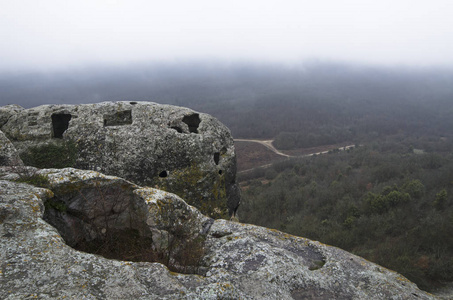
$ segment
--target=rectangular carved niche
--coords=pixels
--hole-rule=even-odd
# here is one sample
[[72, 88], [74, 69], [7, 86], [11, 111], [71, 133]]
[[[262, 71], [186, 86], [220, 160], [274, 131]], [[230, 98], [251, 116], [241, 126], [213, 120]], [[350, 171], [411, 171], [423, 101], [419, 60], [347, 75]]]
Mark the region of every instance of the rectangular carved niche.
[[125, 110], [123, 111], [119, 111], [115, 113], [111, 114], [104, 115], [104, 126], [117, 126], [128, 125], [132, 124], [132, 117], [131, 110]]
[[63, 133], [67, 130], [69, 126], [69, 122], [71, 119], [71, 114], [59, 113], [61, 114], [52, 114], [51, 119], [52, 119], [53, 137], [56, 138], [63, 138]]

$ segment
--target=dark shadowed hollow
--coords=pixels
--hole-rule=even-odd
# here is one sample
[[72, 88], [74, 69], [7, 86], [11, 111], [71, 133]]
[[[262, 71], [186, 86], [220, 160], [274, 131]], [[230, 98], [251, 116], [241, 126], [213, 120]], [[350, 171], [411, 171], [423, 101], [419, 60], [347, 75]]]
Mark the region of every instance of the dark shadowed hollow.
[[66, 114], [63, 113], [59, 114], [52, 114], [51, 118], [52, 118], [53, 137], [56, 138], [63, 138], [63, 133], [67, 130], [69, 126], [69, 122], [72, 118], [71, 114]]
[[169, 232], [168, 247], [157, 250], [153, 243], [151, 228], [146, 223], [148, 215], [147, 207], [143, 199], [132, 193], [129, 185], [102, 185], [98, 182], [95, 186], [79, 189], [73, 186], [62, 187], [55, 191], [55, 197], [46, 201], [44, 219], [57, 229], [67, 244], [77, 250], [95, 254], [111, 259], [140, 262], [159, 262], [165, 264], [170, 270], [183, 273], [197, 273], [199, 260], [204, 253], [202, 239], [191, 239], [182, 226]]

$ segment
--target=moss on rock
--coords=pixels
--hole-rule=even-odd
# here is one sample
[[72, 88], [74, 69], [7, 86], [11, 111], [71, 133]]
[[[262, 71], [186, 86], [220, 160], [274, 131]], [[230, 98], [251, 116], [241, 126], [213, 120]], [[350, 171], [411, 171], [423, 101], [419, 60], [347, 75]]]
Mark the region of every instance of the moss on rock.
[[[202, 166], [192, 163], [189, 167], [171, 172], [166, 178], [161, 178], [159, 188], [177, 195], [184, 199], [189, 204], [196, 207], [204, 214], [212, 218], [217, 219], [221, 218], [228, 219], [228, 212], [226, 200], [226, 189], [224, 177], [222, 175], [214, 174], [209, 174], [202, 169]], [[206, 201], [205, 198], [211, 198], [211, 201]], [[206, 197], [206, 193], [210, 193], [209, 197]], [[200, 187], [195, 189], [194, 187]]]
[[20, 156], [23, 161], [26, 165], [32, 166], [40, 168], [59, 168], [70, 167], [74, 166], [77, 155], [77, 147], [75, 142], [68, 140], [70, 141], [53, 142], [37, 146], [29, 147], [26, 151], [22, 152]]

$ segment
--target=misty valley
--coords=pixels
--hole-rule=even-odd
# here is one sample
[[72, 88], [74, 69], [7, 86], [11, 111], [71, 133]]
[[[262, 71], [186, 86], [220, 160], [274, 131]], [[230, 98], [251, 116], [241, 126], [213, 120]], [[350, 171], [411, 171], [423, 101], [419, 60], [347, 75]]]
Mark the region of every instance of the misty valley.
[[[273, 146], [289, 157], [277, 155], [262, 145], [243, 142], [235, 142], [238, 164], [238, 175], [242, 193], [242, 201], [237, 214], [239, 221], [272, 228], [339, 247], [403, 274], [421, 288], [430, 291], [453, 281], [453, 121], [453, 70], [437, 68], [377, 67], [336, 63], [313, 62], [288, 66], [256, 64], [160, 64], [120, 67], [101, 66], [49, 73], [0, 73], [0, 105], [13, 104], [29, 107], [45, 104], [88, 103], [107, 101], [150, 101], [187, 107], [216, 117], [230, 129], [235, 139], [273, 140]], [[347, 145], [356, 145], [343, 151], [337, 150]], [[306, 155], [325, 151], [329, 153], [310, 156]]]

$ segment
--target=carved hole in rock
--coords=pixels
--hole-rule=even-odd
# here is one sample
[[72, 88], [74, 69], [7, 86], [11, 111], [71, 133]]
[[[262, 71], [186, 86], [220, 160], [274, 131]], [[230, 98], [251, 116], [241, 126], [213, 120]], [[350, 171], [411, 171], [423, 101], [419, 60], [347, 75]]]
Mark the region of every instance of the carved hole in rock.
[[173, 129], [177, 131], [178, 133], [182, 133], [183, 132], [181, 128], [177, 126], [172, 126], [171, 129]]
[[285, 249], [303, 258], [310, 271], [314, 271], [320, 269], [325, 265], [326, 261], [326, 257], [322, 254], [320, 250], [315, 247], [316, 246], [309, 245], [306, 247], [301, 248], [297, 248], [291, 245], [288, 245]]
[[198, 133], [198, 129], [199, 125], [201, 122], [199, 115], [200, 114], [195, 113], [193, 114], [184, 116], [182, 120], [182, 121], [188, 125], [190, 134], [191, 133]]
[[131, 110], [125, 110], [123, 111], [119, 111], [112, 114], [108, 114], [104, 115], [104, 126], [117, 126], [128, 125], [132, 124], [132, 115]]
[[138, 103], [136, 102], [130, 102], [131, 105], [136, 105]]
[[136, 196], [126, 187], [119, 185], [103, 186], [99, 185], [83, 188], [68, 186], [54, 192], [57, 196], [45, 202], [44, 220], [55, 227], [68, 245], [78, 250], [101, 255], [107, 258], [134, 261], [156, 261], [157, 256], [152, 246], [152, 233], [146, 222], [146, 206], [140, 203], [141, 199]]
[[309, 269], [310, 271], [314, 271], [320, 269], [325, 265], [326, 261], [326, 260], [325, 256], [321, 253], [320, 253], [318, 249], [308, 246], [305, 250], [304, 256], [307, 260], [308, 263], [309, 261]]
[[52, 121], [53, 135], [54, 138], [63, 138], [63, 133], [67, 130], [69, 126], [69, 122], [72, 118], [71, 114], [52, 114], [51, 117]]
[[309, 266], [309, 270], [312, 271], [317, 270], [323, 267], [326, 262], [325, 263], [325, 259], [321, 259], [323, 260], [317, 260], [313, 261], [311, 265]]
[[183, 223], [165, 228], [166, 235], [158, 234], [154, 244], [151, 228], [147, 223], [149, 215], [148, 207], [143, 199], [133, 193], [130, 187], [126, 185], [101, 185], [96, 183], [93, 187], [81, 188], [77, 185], [61, 187], [55, 190], [55, 197], [46, 201], [45, 206], [44, 220], [56, 228], [67, 244], [77, 250], [100, 255], [106, 258], [139, 262], [158, 262], [167, 266], [171, 271], [183, 273], [204, 275], [200, 263], [201, 259], [204, 254], [204, 239], [202, 235], [194, 236], [187, 231], [187, 227]]
[[224, 171], [220, 170], [218, 171], [219, 175], [222, 175], [224, 173], [222, 172]]
[[214, 161], [216, 165], [218, 165], [220, 160], [220, 152], [216, 152], [215, 154], [214, 152]]
[[168, 172], [167, 171], [163, 171], [159, 173], [159, 177], [164, 178], [168, 176]]

